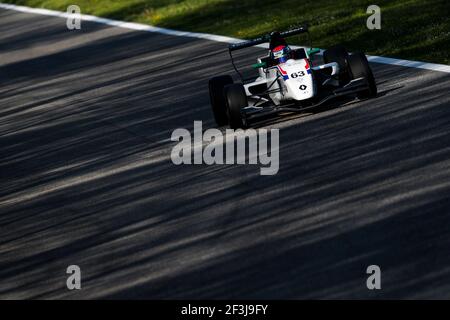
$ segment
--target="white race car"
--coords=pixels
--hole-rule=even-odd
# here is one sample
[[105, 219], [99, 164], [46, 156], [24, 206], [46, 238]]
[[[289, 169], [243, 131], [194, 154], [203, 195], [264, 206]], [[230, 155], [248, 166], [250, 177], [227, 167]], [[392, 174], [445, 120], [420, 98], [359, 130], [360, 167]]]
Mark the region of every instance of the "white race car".
[[[209, 82], [209, 89], [212, 109], [217, 124], [221, 126], [229, 124], [231, 128], [246, 128], [256, 119], [283, 112], [300, 112], [323, 105], [336, 97], [355, 95], [361, 99], [371, 98], [377, 95], [376, 83], [366, 57], [362, 52], [349, 54], [343, 46], [338, 45], [323, 52], [324, 64], [314, 66], [311, 57], [321, 50], [311, 48], [290, 49], [286, 41], [286, 37], [308, 32], [307, 27], [300, 27], [283, 32], [275, 32], [256, 39], [229, 45], [229, 51], [232, 64], [242, 82], [234, 83], [230, 75], [214, 77]], [[258, 58], [253, 68], [258, 69], [258, 75], [256, 79], [244, 79], [234, 63], [232, 52], [238, 50], [261, 44], [269, 41], [269, 55]]]

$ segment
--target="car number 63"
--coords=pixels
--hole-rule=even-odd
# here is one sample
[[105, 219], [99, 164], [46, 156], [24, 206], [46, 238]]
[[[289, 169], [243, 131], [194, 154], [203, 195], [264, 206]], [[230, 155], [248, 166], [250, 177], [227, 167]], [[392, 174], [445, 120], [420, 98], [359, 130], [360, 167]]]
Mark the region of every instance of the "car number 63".
[[304, 71], [300, 71], [300, 72], [293, 73], [291, 74], [291, 78], [295, 78], [304, 76], [305, 74], [305, 72]]

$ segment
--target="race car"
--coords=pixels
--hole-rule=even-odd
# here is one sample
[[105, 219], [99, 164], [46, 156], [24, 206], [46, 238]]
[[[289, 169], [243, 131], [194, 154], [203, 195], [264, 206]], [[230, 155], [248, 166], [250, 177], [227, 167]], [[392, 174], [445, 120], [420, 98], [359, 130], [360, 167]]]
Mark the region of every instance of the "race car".
[[[235, 83], [230, 75], [223, 75], [212, 78], [209, 82], [209, 89], [211, 105], [215, 120], [218, 126], [228, 125], [233, 129], [250, 127], [252, 123], [260, 118], [287, 112], [300, 112], [321, 106], [338, 97], [355, 95], [360, 99], [374, 98], [377, 94], [377, 87], [372, 71], [364, 54], [360, 52], [350, 54], [343, 46], [337, 45], [323, 52], [323, 64], [314, 65], [312, 57], [321, 51], [312, 47], [311, 42], [309, 48], [292, 49], [286, 42], [287, 37], [306, 33], [310, 39], [308, 29], [305, 25], [282, 32], [273, 32], [256, 39], [230, 44], [228, 48], [232, 64], [241, 81]], [[250, 79], [244, 79], [234, 62], [232, 52], [261, 44], [269, 42], [269, 51], [267, 55], [257, 58], [257, 63], [251, 67], [258, 70], [258, 76]]]

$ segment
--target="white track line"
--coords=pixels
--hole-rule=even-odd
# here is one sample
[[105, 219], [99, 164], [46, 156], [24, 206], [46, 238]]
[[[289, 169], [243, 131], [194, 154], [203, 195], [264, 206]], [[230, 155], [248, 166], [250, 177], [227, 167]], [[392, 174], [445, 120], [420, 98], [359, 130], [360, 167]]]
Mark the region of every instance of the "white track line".
[[[244, 40], [225, 36], [202, 33], [199, 33], [175, 30], [157, 27], [145, 24], [120, 21], [88, 15], [81, 14], [81, 19], [85, 21], [89, 21], [117, 27], [135, 30], [151, 32], [175, 36], [179, 36], [197, 38], [226, 43], [236, 43]], [[450, 66], [448, 65], [406, 60], [390, 58], [378, 56], [367, 56], [369, 61], [384, 64], [395, 65], [414, 68], [450, 73]], [[5, 9], [28, 13], [67, 18], [73, 16], [69, 13], [39, 8], [33, 8], [9, 4], [0, 3], [0, 8]], [[259, 47], [267, 48], [267, 45], [260, 45]]]

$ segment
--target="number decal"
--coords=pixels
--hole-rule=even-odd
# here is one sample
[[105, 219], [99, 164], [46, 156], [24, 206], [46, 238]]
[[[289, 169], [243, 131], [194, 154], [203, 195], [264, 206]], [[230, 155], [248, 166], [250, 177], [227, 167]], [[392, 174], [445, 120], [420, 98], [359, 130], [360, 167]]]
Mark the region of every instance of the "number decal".
[[293, 73], [291, 74], [291, 78], [295, 78], [304, 76], [305, 74], [305, 72], [303, 71], [299, 71], [301, 72]]

